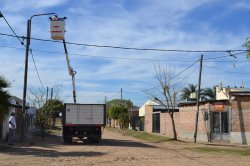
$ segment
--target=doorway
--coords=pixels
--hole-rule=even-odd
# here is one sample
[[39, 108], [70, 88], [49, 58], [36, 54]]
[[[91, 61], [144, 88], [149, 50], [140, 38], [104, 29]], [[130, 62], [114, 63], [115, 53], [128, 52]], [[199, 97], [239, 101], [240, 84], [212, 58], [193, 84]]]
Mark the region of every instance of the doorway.
[[160, 133], [160, 113], [154, 113], [152, 116], [152, 126], [153, 124], [152, 129], [153, 129], [152, 132], [155, 133]]
[[211, 134], [212, 140], [229, 140], [229, 116], [228, 112], [212, 112], [211, 115]]

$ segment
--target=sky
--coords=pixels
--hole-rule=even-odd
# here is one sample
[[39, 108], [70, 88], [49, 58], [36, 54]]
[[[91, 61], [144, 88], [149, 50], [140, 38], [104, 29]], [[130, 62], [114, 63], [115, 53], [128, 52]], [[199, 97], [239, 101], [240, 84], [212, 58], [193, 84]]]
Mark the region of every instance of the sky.
[[[202, 53], [204, 57], [203, 62], [201, 88], [212, 87], [219, 84], [223, 86], [238, 87], [243, 86], [250, 89], [249, 68], [250, 63], [244, 52], [235, 50], [247, 50], [242, 46], [250, 34], [250, 1], [246, 0], [164, 0], [79, 0], [75, 1], [65, 0], [45, 0], [41, 1], [33, 0], [1, 0], [0, 10], [18, 36], [26, 36], [27, 28], [27, 21], [33, 14], [50, 13], [55, 13], [60, 17], [67, 17], [65, 22], [66, 26], [65, 40], [72, 43], [137, 48], [149, 48], [169, 50], [195, 50], [201, 52], [185, 52], [132, 50], [86, 46], [82, 45], [67, 44], [71, 66], [77, 72], [75, 76], [76, 82], [76, 97], [77, 103], [104, 103], [105, 99], [109, 100], [121, 98], [121, 88], [123, 99], [131, 100], [135, 105], [140, 106], [152, 97], [144, 92], [157, 86], [158, 84], [155, 78], [155, 66], [160, 66], [172, 69], [177, 76], [185, 82], [184, 86], [198, 83], [199, 61]], [[66, 60], [62, 43], [31, 40], [30, 47], [34, 55], [29, 54], [28, 80], [27, 89], [52, 89], [57, 90], [61, 100], [69, 103], [73, 102], [71, 77], [68, 73]], [[3, 34], [13, 34], [4, 19], [0, 17], [0, 75], [4, 76], [12, 85], [7, 89], [11, 95], [23, 98], [23, 88], [25, 56], [25, 47], [15, 38]], [[49, 16], [32, 17], [31, 37], [40, 39], [51, 40], [49, 29]], [[237, 57], [231, 56], [229, 52], [205, 52], [214, 50], [230, 50]], [[27, 90], [28, 96], [32, 96]], [[37, 73], [39, 73], [40, 81]]]

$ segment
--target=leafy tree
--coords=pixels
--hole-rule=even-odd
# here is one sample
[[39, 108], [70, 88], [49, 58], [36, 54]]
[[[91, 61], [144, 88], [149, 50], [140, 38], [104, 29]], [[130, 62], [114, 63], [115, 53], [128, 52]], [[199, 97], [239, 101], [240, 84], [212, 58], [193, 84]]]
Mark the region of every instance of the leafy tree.
[[6, 79], [2, 76], [0, 76], [0, 117], [2, 117], [7, 114], [8, 114], [9, 107], [11, 106], [8, 100], [9, 100], [10, 96], [7, 90], [5, 90], [6, 87], [7, 89], [10, 85]]
[[[197, 89], [197, 86], [193, 84], [188, 84], [188, 86], [184, 88], [183, 89], [181, 92], [181, 99], [187, 99], [189, 101], [193, 101], [191, 100], [196, 101], [197, 99], [197, 97], [193, 98], [190, 98], [190, 94], [193, 93], [197, 92], [196, 87]], [[204, 101], [210, 100], [214, 100], [216, 99], [215, 88], [214, 86], [213, 88], [209, 88], [201, 89], [200, 96], [201, 100]]]
[[63, 106], [63, 102], [58, 99], [53, 99], [51, 100], [52, 99], [48, 100], [46, 104], [48, 105], [48, 107], [49, 111], [48, 111], [51, 116], [50, 117], [52, 118], [53, 122], [52, 126], [55, 126], [55, 122], [57, 117], [58, 117], [59, 112], [63, 110], [64, 104]]
[[122, 129], [127, 128], [129, 119], [128, 110], [129, 109], [125, 106], [118, 105], [114, 105], [110, 107], [109, 110], [109, 117], [112, 119], [118, 119], [119, 121], [120, 126]]
[[180, 97], [181, 95], [181, 99], [186, 100], [184, 99], [191, 100], [197, 100], [195, 99], [191, 99], [190, 97], [191, 93], [192, 93], [196, 92], [197, 88], [197, 85], [192, 84], [188, 84], [188, 86], [182, 89], [181, 93]]
[[48, 109], [47, 106], [45, 106], [40, 108], [39, 107], [37, 119], [39, 124], [41, 135], [43, 141], [45, 137], [45, 131], [47, 123], [48, 118], [46, 117], [48, 117], [47, 114]]
[[244, 46], [248, 51], [246, 53], [246, 57], [249, 58], [250, 58], [250, 50], [249, 52], [250, 48], [250, 38], [247, 38], [246, 42], [243, 44], [243, 48]]
[[206, 88], [201, 90], [201, 100], [205, 101], [210, 100], [215, 100], [216, 98], [215, 87], [211, 88]]
[[114, 99], [112, 100], [106, 102], [106, 103], [109, 107], [112, 106], [122, 105], [127, 107], [128, 108], [132, 108], [130, 107], [134, 105], [133, 104], [132, 101], [128, 100]]

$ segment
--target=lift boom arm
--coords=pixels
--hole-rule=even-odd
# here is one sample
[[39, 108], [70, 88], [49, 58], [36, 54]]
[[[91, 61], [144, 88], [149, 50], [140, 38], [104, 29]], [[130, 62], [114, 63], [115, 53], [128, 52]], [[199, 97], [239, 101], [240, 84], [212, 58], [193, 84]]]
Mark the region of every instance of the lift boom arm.
[[76, 71], [74, 71], [70, 64], [70, 62], [67, 49], [65, 40], [63, 39], [64, 48], [66, 57], [67, 64], [70, 77], [71, 76], [72, 76], [72, 80], [73, 92], [73, 98], [75, 104], [76, 102], [76, 97], [75, 82], [75, 77]]

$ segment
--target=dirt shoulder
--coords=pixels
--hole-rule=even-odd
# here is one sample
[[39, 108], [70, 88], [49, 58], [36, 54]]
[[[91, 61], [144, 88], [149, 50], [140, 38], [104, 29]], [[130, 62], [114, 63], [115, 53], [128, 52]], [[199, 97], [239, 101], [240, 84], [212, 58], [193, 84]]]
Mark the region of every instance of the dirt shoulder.
[[64, 145], [61, 140], [61, 137], [59, 133], [46, 137], [45, 141], [43, 141], [38, 137], [33, 137], [33, 145], [28, 142], [24, 143], [18, 143], [13, 146], [9, 146], [4, 143], [0, 143], [0, 165], [17, 165], [22, 166], [31, 165], [41, 166], [46, 165], [51, 166], [82, 165], [115, 165], [113, 166], [122, 165], [147, 165], [186, 165], [194, 166], [207, 165], [205, 166], [212, 165], [249, 165], [250, 157], [228, 154], [218, 153], [214, 152], [210, 153], [199, 152], [188, 149], [194, 147], [202, 147], [206, 145], [183, 142], [167, 141], [154, 143], [140, 140], [129, 136], [122, 135], [121, 133], [112, 131], [105, 129], [103, 134], [103, 138], [100, 143], [96, 144], [85, 142], [84, 143], [76, 139], [75, 138], [74, 143], [68, 145]]

